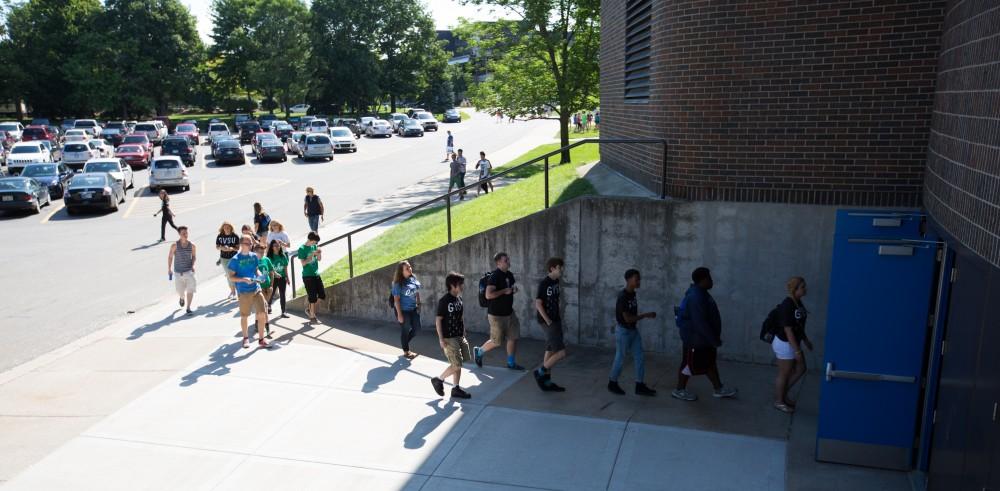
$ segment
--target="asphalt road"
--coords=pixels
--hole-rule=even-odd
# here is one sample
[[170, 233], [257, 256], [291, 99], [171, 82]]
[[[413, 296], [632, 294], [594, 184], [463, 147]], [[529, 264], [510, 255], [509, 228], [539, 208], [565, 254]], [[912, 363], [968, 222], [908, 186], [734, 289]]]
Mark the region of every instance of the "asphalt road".
[[[159, 243], [158, 199], [147, 189], [148, 171], [136, 171], [136, 185], [118, 212], [68, 216], [59, 199], [39, 215], [0, 214], [0, 229], [6, 238], [0, 246], [0, 297], [3, 308], [0, 317], [0, 372], [69, 343], [113, 321], [171, 296], [174, 286], [167, 280], [167, 246], [176, 235], [168, 226], [168, 242]], [[205, 158], [209, 146], [201, 144], [196, 165], [190, 169], [191, 191], [173, 191], [171, 203], [177, 225], [187, 225], [200, 256], [195, 273], [199, 283], [220, 275], [214, 241], [220, 223], [227, 220], [237, 226], [252, 223], [252, 203], [260, 202], [273, 219], [283, 222], [295, 245], [308, 229], [301, 208], [305, 186], [312, 186], [324, 200], [328, 222], [402, 190], [407, 186], [447, 170], [443, 160], [447, 129], [454, 132], [456, 146], [465, 149], [471, 163], [478, 159], [478, 151], [527, 151], [557, 131], [558, 122], [540, 121], [498, 124], [486, 115], [478, 115], [471, 120], [446, 126], [421, 138], [360, 139], [358, 153], [337, 154], [333, 162], [304, 162], [290, 158], [288, 162], [260, 164], [255, 159], [242, 166], [216, 167], [211, 157]], [[205, 305], [219, 300], [196, 297], [195, 305]]]

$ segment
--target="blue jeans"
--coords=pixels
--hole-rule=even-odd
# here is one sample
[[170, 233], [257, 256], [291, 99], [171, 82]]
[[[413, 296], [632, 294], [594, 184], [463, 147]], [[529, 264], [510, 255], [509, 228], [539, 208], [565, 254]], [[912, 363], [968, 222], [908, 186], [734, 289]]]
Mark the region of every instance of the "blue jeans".
[[616, 344], [616, 352], [610, 376], [610, 381], [617, 382], [623, 367], [627, 351], [631, 351], [635, 362], [636, 378], [636, 383], [642, 383], [644, 380], [644, 359], [641, 335], [637, 329], [628, 329], [618, 325], [615, 330]]
[[400, 324], [401, 330], [401, 346], [404, 352], [410, 351], [409, 347], [409, 343], [416, 335], [420, 328], [420, 313], [416, 310], [411, 311], [403, 311], [403, 323]]
[[308, 219], [310, 231], [318, 231], [320, 220], [320, 215], [308, 215]]

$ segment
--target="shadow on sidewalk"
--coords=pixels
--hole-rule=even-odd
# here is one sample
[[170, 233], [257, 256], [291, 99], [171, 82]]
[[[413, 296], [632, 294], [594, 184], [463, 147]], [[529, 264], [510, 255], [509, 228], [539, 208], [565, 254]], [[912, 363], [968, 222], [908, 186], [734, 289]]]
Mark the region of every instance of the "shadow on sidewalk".
[[418, 421], [413, 428], [404, 438], [404, 448], [409, 449], [418, 449], [423, 447], [426, 442], [425, 437], [436, 429], [458, 409], [453, 400], [449, 399], [443, 406], [438, 406], [444, 399], [436, 399], [425, 404], [436, 410], [434, 414], [425, 417]]
[[[176, 321], [184, 321], [192, 318], [183, 315], [183, 309], [175, 309], [166, 317], [158, 321], [146, 324], [139, 327], [132, 331], [126, 339], [129, 340], [137, 340], [146, 334], [154, 332], [167, 325], [171, 324]], [[181, 312], [180, 316], [176, 317], [177, 312]]]
[[146, 334], [154, 332], [165, 326], [178, 322], [196, 319], [199, 317], [213, 317], [223, 315], [233, 310], [237, 305], [235, 301], [219, 300], [212, 304], [195, 307], [191, 316], [185, 316], [183, 308], [178, 308], [173, 311], [166, 317], [156, 322], [148, 323], [137, 328], [125, 339], [129, 340], [137, 340]]
[[219, 346], [209, 357], [209, 363], [183, 376], [179, 386], [186, 387], [193, 385], [198, 382], [199, 378], [203, 376], [223, 376], [231, 372], [229, 366], [247, 359], [259, 350], [251, 348], [246, 350], [246, 354], [237, 356], [242, 348], [242, 341]]
[[371, 393], [377, 391], [381, 385], [385, 384], [394, 380], [398, 373], [407, 368], [411, 365], [410, 360], [402, 357], [388, 366], [377, 367], [369, 370], [366, 381], [362, 388], [362, 393]]

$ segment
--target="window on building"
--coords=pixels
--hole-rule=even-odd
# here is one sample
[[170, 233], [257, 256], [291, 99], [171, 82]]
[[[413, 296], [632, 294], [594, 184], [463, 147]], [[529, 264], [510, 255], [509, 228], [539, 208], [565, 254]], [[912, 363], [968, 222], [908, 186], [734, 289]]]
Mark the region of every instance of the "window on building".
[[649, 99], [651, 52], [650, 48], [651, 36], [651, 12], [652, 0], [626, 0], [625, 57], [624, 100], [627, 103], [647, 103]]

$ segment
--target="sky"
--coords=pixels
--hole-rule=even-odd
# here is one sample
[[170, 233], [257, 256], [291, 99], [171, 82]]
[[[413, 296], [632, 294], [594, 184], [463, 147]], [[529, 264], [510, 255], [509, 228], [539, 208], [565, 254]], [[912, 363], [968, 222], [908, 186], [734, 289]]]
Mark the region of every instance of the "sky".
[[[472, 5], [463, 5], [457, 0], [422, 0], [431, 14], [438, 30], [448, 29], [457, 25], [460, 16], [472, 20], [494, 20], [499, 16], [491, 12], [488, 7], [479, 7]], [[205, 42], [210, 42], [209, 35], [212, 28], [210, 9], [211, 0], [181, 0], [191, 11], [197, 20], [199, 33]], [[400, 0], [386, 0], [390, 1], [402, 1]]]

